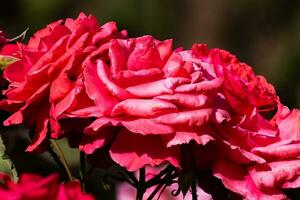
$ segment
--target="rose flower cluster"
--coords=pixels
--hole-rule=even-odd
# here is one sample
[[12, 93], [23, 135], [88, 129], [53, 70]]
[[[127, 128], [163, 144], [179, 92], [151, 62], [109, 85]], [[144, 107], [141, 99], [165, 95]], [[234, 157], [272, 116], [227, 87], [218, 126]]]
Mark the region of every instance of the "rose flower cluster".
[[17, 43], [9, 48], [10, 55], [19, 59], [8, 66], [3, 74], [9, 85], [3, 92], [6, 98], [1, 101], [0, 107], [12, 113], [10, 117], [4, 121], [4, 125], [24, 124], [31, 128], [35, 128], [35, 135], [27, 151], [41, 152], [47, 148], [49, 138], [67, 138], [71, 144], [87, 154], [91, 154], [100, 160], [104, 155], [129, 171], [135, 171], [146, 166], [157, 166], [168, 163], [180, 170], [211, 170], [213, 175], [221, 180], [225, 187], [249, 200], [264, 199], [287, 199], [284, 193], [285, 188], [296, 188], [300, 186], [300, 110], [296, 109], [291, 110], [282, 104], [273, 87], [264, 77], [255, 75], [252, 68], [228, 52], [217, 48], [209, 49], [205, 44], [194, 44], [191, 49], [174, 48], [171, 40], [160, 41], [149, 35], [135, 38], [128, 37], [126, 31], [119, 31], [114, 21], [99, 25], [95, 17], [80, 14], [78, 18], [62, 20], [50, 24], [45, 28], [36, 32], [27, 44]]

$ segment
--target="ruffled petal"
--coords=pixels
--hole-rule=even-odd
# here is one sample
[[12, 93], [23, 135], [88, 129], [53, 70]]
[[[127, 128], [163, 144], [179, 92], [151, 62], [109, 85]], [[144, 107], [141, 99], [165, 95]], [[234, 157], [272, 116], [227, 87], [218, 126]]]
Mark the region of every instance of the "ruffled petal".
[[105, 126], [105, 127], [100, 130], [102, 131], [97, 131], [97, 134], [91, 135], [83, 135], [83, 137], [79, 145], [79, 149], [87, 154], [91, 154], [94, 153], [95, 150], [102, 147], [106, 144], [111, 141], [111, 140], [115, 135], [118, 131], [118, 128], [110, 126]]
[[[256, 185], [259, 187], [266, 188], [280, 188], [287, 180], [291, 186], [291, 181], [292, 182], [299, 177], [300, 173], [300, 162], [299, 158], [294, 160], [285, 160], [267, 163], [269, 164], [266, 166], [258, 166], [250, 167], [249, 172]], [[300, 185], [297, 185], [293, 184], [293, 187], [299, 187]], [[300, 183], [300, 182], [297, 181], [297, 183]]]
[[137, 134], [132, 133], [126, 130], [127, 129], [122, 129], [118, 135], [110, 150], [110, 154], [112, 159], [117, 163], [124, 167], [129, 171], [135, 171], [147, 165], [153, 166], [157, 166], [163, 163], [169, 162], [171, 164], [176, 167], [179, 167], [179, 148], [166, 148], [163, 142], [159, 136], [150, 135], [148, 136], [144, 136]]
[[225, 160], [220, 160], [215, 163], [213, 170], [214, 175], [221, 180], [226, 188], [241, 195], [244, 199], [251, 200], [287, 200], [288, 198], [280, 191], [272, 188], [268, 189], [262, 189], [257, 187], [253, 181], [253, 179], [247, 173], [247, 171], [240, 166], [229, 162]]
[[300, 143], [299, 141], [295, 142], [291, 141], [284, 141], [282, 142], [274, 143], [270, 145], [263, 147], [258, 147], [253, 149], [252, 152], [268, 160], [279, 160], [283, 159], [296, 157], [300, 156]]

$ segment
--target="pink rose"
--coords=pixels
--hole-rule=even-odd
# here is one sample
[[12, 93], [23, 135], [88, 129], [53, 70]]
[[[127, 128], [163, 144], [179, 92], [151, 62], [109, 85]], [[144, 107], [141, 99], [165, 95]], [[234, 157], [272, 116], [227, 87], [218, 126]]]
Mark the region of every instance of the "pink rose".
[[[4, 122], [4, 126], [23, 123], [30, 127], [35, 127], [35, 136], [32, 143], [27, 149], [27, 151], [41, 150], [45, 142], [47, 135], [52, 132], [51, 137], [55, 138], [62, 137], [59, 126], [56, 118], [59, 113], [74, 107], [89, 105], [92, 101], [88, 99], [80, 100], [81, 91], [83, 87], [83, 78], [82, 69], [84, 60], [91, 54], [99, 49], [112, 38], [122, 38], [126, 35], [126, 31], [118, 32], [115, 22], [109, 22], [100, 26], [94, 16], [87, 16], [81, 13], [77, 19], [67, 19], [64, 21], [60, 20], [50, 24], [45, 28], [36, 32], [27, 45], [19, 43], [14, 45], [17, 49], [17, 56], [20, 60], [8, 66], [4, 72], [4, 77], [10, 82], [9, 87], [4, 93], [7, 97], [0, 104], [1, 108], [14, 113]], [[76, 99], [70, 99], [68, 94], [75, 92]]]
[[22, 174], [17, 184], [13, 182], [8, 175], [1, 173], [0, 176], [0, 194], [1, 200], [41, 200], [39, 199], [48, 200], [95, 200], [91, 195], [83, 193], [79, 182], [75, 182], [59, 183], [59, 175], [55, 174], [50, 175], [44, 178], [38, 175], [30, 174]]
[[221, 159], [214, 164], [214, 174], [223, 181], [224, 185], [229, 189], [240, 194], [246, 199], [252, 200], [259, 199], [287, 199], [282, 190], [288, 188], [296, 188], [300, 187], [300, 162], [299, 158], [300, 154], [300, 110], [296, 109], [291, 111], [286, 107], [279, 103], [277, 113], [273, 119], [269, 121], [261, 117], [258, 113], [254, 112], [252, 116], [246, 118], [239, 124], [230, 128], [219, 130], [222, 136], [223, 146], [227, 146], [227, 150], [222, 149], [223, 155], [227, 160]]
[[159, 41], [150, 36], [122, 40], [118, 39], [114, 40], [103, 50], [101, 55], [95, 54], [86, 65], [83, 75], [87, 96], [94, 101], [94, 106], [80, 110], [66, 112], [59, 118], [77, 118], [98, 117], [91, 125], [87, 127], [78, 148], [90, 155], [98, 148], [109, 148], [110, 155], [113, 160], [130, 171], [134, 171], [146, 165], [156, 166], [168, 162], [175, 166], [180, 168], [180, 145], [194, 141], [201, 146], [215, 139], [210, 135], [213, 131], [210, 125], [222, 123], [230, 119], [228, 111], [229, 107], [222, 92], [223, 77], [218, 77], [214, 68], [209, 65], [203, 65], [201, 59], [194, 57], [191, 50], [185, 51], [178, 49], [173, 52], [171, 40]]
[[235, 56], [231, 54], [227, 51], [219, 49], [213, 49], [209, 50], [206, 45], [198, 44], [193, 46], [192, 50], [194, 55], [200, 58], [205, 64], [209, 65], [214, 65], [219, 75], [224, 77], [223, 91], [227, 99], [234, 110], [242, 114], [247, 112], [251, 112], [254, 107], [261, 111], [265, 111], [276, 108], [277, 103], [277, 98], [275, 90], [273, 86], [267, 82], [263, 76], [256, 76], [254, 73], [252, 68], [246, 64], [239, 61]]

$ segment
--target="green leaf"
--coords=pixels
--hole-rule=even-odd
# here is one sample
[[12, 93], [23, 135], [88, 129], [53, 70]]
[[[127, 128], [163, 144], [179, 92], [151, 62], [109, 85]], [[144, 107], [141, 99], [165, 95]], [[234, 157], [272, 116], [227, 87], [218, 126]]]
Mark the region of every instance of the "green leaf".
[[184, 196], [185, 196], [191, 186], [193, 181], [195, 180], [196, 176], [195, 172], [189, 171], [191, 172], [183, 172], [180, 174], [178, 179], [180, 188]]
[[6, 149], [0, 134], [0, 172], [2, 172], [6, 173], [10, 175], [14, 181], [16, 181], [18, 180], [18, 176], [17, 171], [12, 162], [9, 158], [8, 154], [6, 154]]
[[10, 56], [0, 55], [0, 69], [3, 70], [9, 65], [19, 60], [20, 59]]

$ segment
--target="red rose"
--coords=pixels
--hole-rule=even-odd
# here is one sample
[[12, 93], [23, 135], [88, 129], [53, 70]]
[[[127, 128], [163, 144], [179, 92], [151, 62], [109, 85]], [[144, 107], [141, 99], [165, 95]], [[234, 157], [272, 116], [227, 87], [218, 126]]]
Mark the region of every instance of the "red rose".
[[215, 175], [221, 179], [226, 187], [235, 192], [240, 194], [245, 198], [250, 200], [261, 199], [287, 199], [282, 191], [285, 188], [295, 188], [300, 187], [300, 162], [299, 158], [300, 154], [300, 110], [296, 109], [291, 111], [286, 107], [279, 103], [277, 115], [270, 121], [263, 119], [259, 114], [254, 112], [252, 116], [246, 118], [238, 125], [226, 129], [220, 130], [224, 144], [228, 150], [221, 149], [223, 156], [228, 160], [220, 160], [215, 163], [214, 170]]
[[[83, 110], [66, 112], [60, 117], [68, 118], [72, 117], [83, 118], [93, 116], [98, 118], [90, 126], [86, 128], [79, 148], [88, 154], [92, 153], [97, 149], [112, 144], [109, 152], [112, 159], [129, 170], [134, 171], [146, 165], [158, 165], [167, 161], [173, 165], [179, 167], [180, 157], [180, 144], [186, 144], [193, 140], [198, 144], [203, 145], [213, 139], [211, 125], [222, 123], [230, 118], [225, 98], [221, 91], [223, 79], [218, 77], [213, 67], [204, 64], [189, 51], [183, 51], [179, 49], [172, 51], [172, 40], [159, 41], [150, 36], [142, 37], [124, 40], [113, 40], [101, 54], [95, 54], [84, 69], [84, 82], [87, 94], [93, 100], [96, 107], [87, 108]], [[114, 126], [121, 126], [121, 128], [114, 128]]]
[[44, 178], [38, 175], [28, 174], [22, 174], [17, 184], [13, 182], [8, 175], [2, 173], [0, 176], [0, 194], [1, 200], [41, 200], [39, 199], [48, 200], [91, 200], [95, 199], [89, 194], [85, 194], [81, 191], [81, 187], [79, 182], [69, 182], [61, 184], [59, 182], [59, 175], [55, 174], [50, 175]]
[[[52, 132], [52, 137], [56, 138], [61, 136], [61, 132], [59, 132], [59, 125], [56, 120], [56, 114], [65, 110], [79, 106], [83, 106], [89, 103], [89, 99], [80, 102], [80, 92], [83, 88], [82, 69], [84, 60], [91, 54], [102, 46], [112, 38], [124, 37], [126, 32], [118, 32], [115, 22], [109, 22], [100, 27], [95, 17], [91, 16], [87, 16], [81, 13], [77, 19], [67, 19], [64, 21], [60, 20], [49, 25], [45, 28], [36, 32], [27, 45], [17, 43], [17, 56], [20, 60], [8, 66], [4, 72], [4, 76], [10, 83], [9, 88], [3, 93], [8, 97], [1, 102], [1, 108], [15, 113], [4, 122], [5, 125], [25, 123], [28, 127], [36, 126], [34, 140], [26, 151], [33, 151], [40, 147], [44, 144], [45, 139], [50, 131], [49, 126]], [[76, 96], [76, 99], [69, 99], [69, 92]]]
[[246, 64], [239, 61], [235, 56], [231, 54], [227, 51], [218, 49], [214, 49], [208, 50], [206, 45], [198, 44], [193, 46], [193, 53], [196, 57], [200, 57], [205, 64], [212, 64], [216, 69], [219, 75], [224, 77], [223, 91], [228, 101], [235, 111], [242, 114], [251, 112], [255, 107], [260, 111], [264, 111], [276, 108], [277, 102], [277, 98], [275, 90], [273, 86], [267, 82], [263, 76], [256, 76], [254, 73], [252, 68]]

